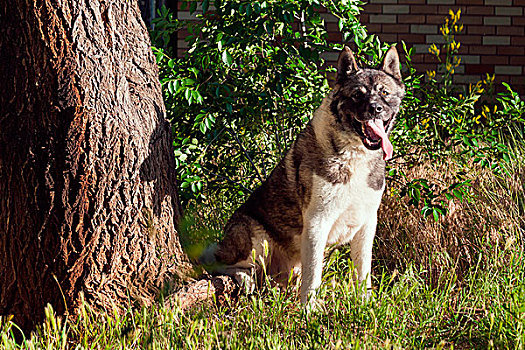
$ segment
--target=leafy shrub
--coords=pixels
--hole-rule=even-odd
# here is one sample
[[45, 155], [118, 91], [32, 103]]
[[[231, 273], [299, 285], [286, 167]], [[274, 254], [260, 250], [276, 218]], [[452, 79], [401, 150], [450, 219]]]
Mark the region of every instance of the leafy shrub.
[[[169, 118], [173, 126], [177, 162], [181, 180], [181, 194], [184, 202], [203, 203], [207, 200], [205, 194], [211, 194], [234, 206], [265, 179], [309, 118], [329, 89], [323, 66], [323, 54], [338, 46], [328, 43], [323, 20], [317, 9], [323, 6], [339, 18], [339, 25], [347, 37], [353, 37], [363, 64], [378, 61], [386, 45], [380, 43], [376, 36], [369, 35], [357, 19], [362, 1], [272, 1], [251, 2], [217, 1], [212, 12], [207, 1], [186, 3], [194, 15], [199, 6], [203, 10], [198, 22], [182, 22], [175, 20], [167, 10], [163, 9], [155, 23], [157, 30], [152, 33]], [[174, 32], [184, 27], [191, 33], [186, 40], [189, 48], [185, 58], [172, 57], [169, 41]]]
[[[506, 83], [507, 92], [496, 96], [492, 96], [493, 77], [487, 75], [485, 79], [467, 87], [455, 86], [452, 81], [455, 71], [461, 61], [457, 54], [461, 44], [455, 40], [455, 36], [464, 28], [459, 22], [461, 12], [451, 12], [440, 30], [445, 41], [441, 46], [431, 45], [428, 51], [439, 61], [437, 71], [429, 71], [424, 75], [416, 71], [411, 64], [412, 51], [404, 46], [407, 65], [407, 74], [404, 79], [407, 89], [402, 111], [392, 137], [396, 147], [397, 159], [390, 163], [390, 174], [394, 192], [402, 197], [409, 196], [409, 204], [418, 208], [425, 217], [430, 216], [437, 220], [447, 212], [448, 202], [454, 198], [461, 201], [470, 194], [469, 188], [471, 181], [466, 178], [465, 171], [472, 163], [477, 163], [497, 173], [501, 173], [510, 159], [508, 144], [519, 135], [523, 135], [525, 103]], [[423, 162], [440, 162], [444, 159], [457, 163], [456, 171], [448, 182], [437, 183], [427, 177], [415, 178], [407, 175], [407, 169]]]

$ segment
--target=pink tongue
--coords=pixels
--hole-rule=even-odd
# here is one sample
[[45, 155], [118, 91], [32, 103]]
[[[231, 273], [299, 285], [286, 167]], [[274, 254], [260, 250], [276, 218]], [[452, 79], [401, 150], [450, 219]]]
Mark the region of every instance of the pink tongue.
[[381, 146], [384, 152], [383, 160], [388, 160], [392, 158], [393, 152], [393, 146], [389, 140], [384, 128], [384, 124], [382, 120], [377, 119], [373, 120], [367, 121], [367, 124], [373, 131], [377, 136], [381, 138]]

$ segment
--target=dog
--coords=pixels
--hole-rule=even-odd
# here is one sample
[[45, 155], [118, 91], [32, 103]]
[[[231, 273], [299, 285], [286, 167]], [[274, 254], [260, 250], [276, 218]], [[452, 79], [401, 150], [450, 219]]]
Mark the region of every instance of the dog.
[[397, 51], [394, 46], [386, 52], [381, 69], [359, 68], [351, 50], [346, 46], [339, 55], [335, 85], [284, 157], [270, 175], [233, 214], [224, 229], [224, 239], [218, 244], [210, 246], [199, 260], [216, 272], [232, 276], [247, 289], [252, 290], [255, 285], [254, 271], [264, 263], [265, 272], [284, 284], [292, 271], [300, 271], [302, 281], [300, 289], [301, 303], [309, 303], [320, 285], [325, 247], [329, 244], [350, 244], [352, 261], [359, 281], [366, 284], [367, 292], [371, 287], [371, 269], [372, 247], [376, 229], [377, 213], [385, 185], [385, 161], [392, 157], [393, 147], [388, 137], [393, 127], [405, 90], [400, 71]]

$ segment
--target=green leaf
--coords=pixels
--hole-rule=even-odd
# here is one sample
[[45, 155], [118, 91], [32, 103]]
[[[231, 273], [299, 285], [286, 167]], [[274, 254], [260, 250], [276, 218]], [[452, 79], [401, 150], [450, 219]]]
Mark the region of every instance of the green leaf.
[[457, 189], [453, 189], [453, 195], [461, 201], [463, 200], [463, 194], [461, 190]]
[[228, 51], [223, 51], [222, 56], [222, 61], [227, 65], [231, 65], [233, 60], [232, 57]]
[[260, 14], [261, 10], [260, 4], [258, 2], [254, 2], [253, 4], [253, 8], [254, 12], [258, 15]]
[[432, 212], [434, 220], [437, 222], [439, 221], [439, 213], [437, 209], [435, 208], [433, 208]]
[[190, 4], [189, 10], [190, 14], [192, 14], [196, 11], [197, 5], [197, 1], [191, 1]]
[[177, 94], [181, 88], [181, 84], [179, 80], [175, 80], [174, 83], [174, 89]]
[[192, 90], [191, 93], [192, 97], [195, 102], [200, 104], [201, 102], [202, 104], [202, 97], [198, 91], [194, 90]]

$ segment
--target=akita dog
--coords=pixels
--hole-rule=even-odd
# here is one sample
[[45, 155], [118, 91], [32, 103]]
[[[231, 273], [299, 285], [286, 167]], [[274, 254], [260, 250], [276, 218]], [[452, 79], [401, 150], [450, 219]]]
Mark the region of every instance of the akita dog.
[[216, 272], [231, 275], [248, 289], [254, 286], [254, 271], [258, 265], [254, 262], [252, 249], [257, 260], [265, 257], [265, 250], [270, 250], [266, 259], [267, 272], [281, 281], [286, 281], [291, 271], [301, 269], [301, 301], [305, 304], [320, 285], [325, 247], [329, 244], [351, 243], [351, 255], [359, 280], [365, 283], [367, 288], [371, 287], [371, 269], [372, 247], [377, 221], [377, 212], [385, 185], [385, 160], [392, 158], [393, 148], [388, 136], [393, 127], [405, 90], [401, 77], [398, 54], [395, 47], [390, 48], [383, 59], [382, 69], [367, 69], [359, 68], [350, 49], [345, 47], [339, 55], [336, 81], [334, 87], [281, 161], [262, 185], [254, 191], [245, 203], [236, 210], [225, 227], [223, 241], [208, 248], [200, 259], [204, 265], [213, 265]]

